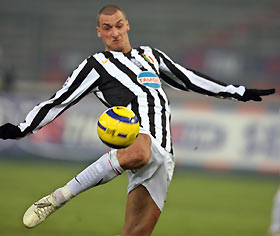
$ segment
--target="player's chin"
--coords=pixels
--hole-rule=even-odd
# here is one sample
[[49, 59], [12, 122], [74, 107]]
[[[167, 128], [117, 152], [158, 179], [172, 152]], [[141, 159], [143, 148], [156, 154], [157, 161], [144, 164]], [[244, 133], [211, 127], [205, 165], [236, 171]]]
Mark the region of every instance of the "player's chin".
[[119, 52], [123, 52], [124, 49], [121, 47], [116, 47], [112, 49], [112, 51]]
[[113, 51], [121, 52], [125, 49], [124, 48], [120, 43], [121, 42], [113, 42], [111, 45], [112, 52]]

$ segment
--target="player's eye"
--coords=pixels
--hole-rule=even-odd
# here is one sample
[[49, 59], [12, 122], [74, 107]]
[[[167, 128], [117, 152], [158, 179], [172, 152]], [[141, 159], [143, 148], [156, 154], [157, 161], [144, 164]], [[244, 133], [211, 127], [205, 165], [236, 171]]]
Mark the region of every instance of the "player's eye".
[[110, 30], [111, 27], [109, 26], [105, 26], [104, 25], [103, 30], [107, 31]]

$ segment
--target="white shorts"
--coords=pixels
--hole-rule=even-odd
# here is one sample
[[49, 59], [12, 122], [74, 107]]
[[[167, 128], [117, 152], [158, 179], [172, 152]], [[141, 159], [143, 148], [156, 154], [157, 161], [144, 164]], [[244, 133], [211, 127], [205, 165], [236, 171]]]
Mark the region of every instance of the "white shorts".
[[158, 207], [162, 211], [166, 199], [167, 191], [168, 187], [172, 178], [175, 164], [174, 156], [162, 148], [156, 139], [154, 139], [150, 134], [151, 140], [151, 157], [148, 163], [144, 166], [136, 170], [127, 170], [129, 182], [128, 187], [128, 194], [134, 189], [140, 185], [143, 185], [147, 190]]

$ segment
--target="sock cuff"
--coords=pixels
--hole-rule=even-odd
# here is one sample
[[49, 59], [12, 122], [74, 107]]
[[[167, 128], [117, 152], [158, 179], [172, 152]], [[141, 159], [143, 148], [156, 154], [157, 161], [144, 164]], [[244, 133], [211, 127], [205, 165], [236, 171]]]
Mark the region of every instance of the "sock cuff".
[[61, 191], [63, 195], [67, 201], [74, 197], [74, 195], [71, 191], [69, 187], [66, 185], [65, 186], [61, 188]]
[[119, 175], [123, 173], [124, 171], [124, 169], [120, 166], [117, 156], [117, 151], [118, 150], [115, 149], [111, 150], [109, 153], [108, 151], [109, 156], [109, 160], [113, 168], [116, 172]]
[[56, 205], [57, 207], [61, 207], [63, 205], [72, 198], [74, 197], [74, 196], [69, 188], [66, 185], [62, 187], [55, 190], [53, 194], [56, 200]]

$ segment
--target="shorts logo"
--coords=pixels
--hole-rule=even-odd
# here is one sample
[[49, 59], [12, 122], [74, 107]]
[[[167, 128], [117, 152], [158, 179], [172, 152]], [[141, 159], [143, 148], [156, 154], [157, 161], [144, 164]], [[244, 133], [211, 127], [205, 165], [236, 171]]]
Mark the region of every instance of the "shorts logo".
[[160, 88], [161, 87], [161, 83], [159, 77], [155, 74], [151, 72], [145, 71], [143, 72], [141, 72], [137, 77], [137, 81], [141, 84], [145, 86], [150, 87], [156, 89]]

